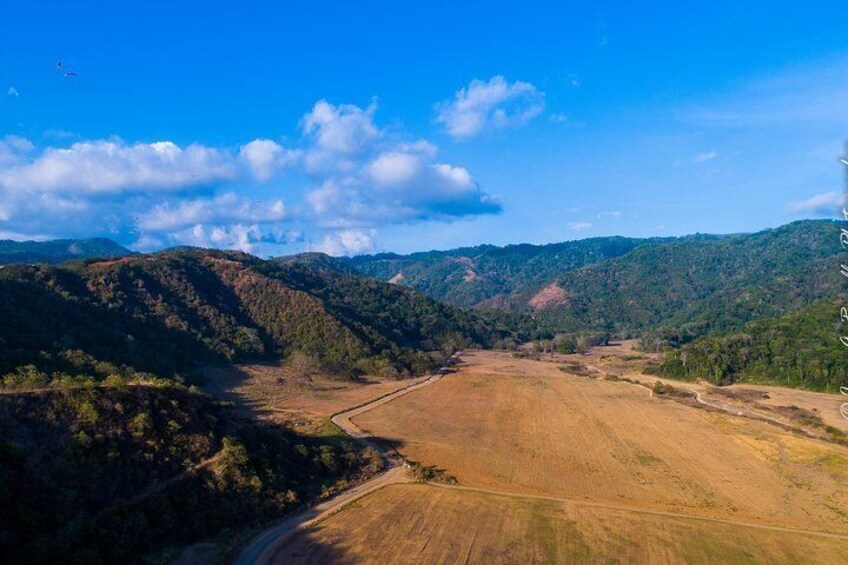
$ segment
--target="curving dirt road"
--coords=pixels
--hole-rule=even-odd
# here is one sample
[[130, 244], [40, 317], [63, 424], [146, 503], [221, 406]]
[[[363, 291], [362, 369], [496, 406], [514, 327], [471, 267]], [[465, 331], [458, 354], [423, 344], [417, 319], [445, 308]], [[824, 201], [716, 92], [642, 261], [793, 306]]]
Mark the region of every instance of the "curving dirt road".
[[[331, 421], [351, 437], [363, 445], [375, 449], [381, 455], [388, 466], [387, 470], [369, 481], [348, 490], [305, 510], [295, 513], [253, 539], [239, 554], [232, 563], [239, 565], [263, 565], [273, 563], [275, 554], [282, 545], [296, 533], [315, 524], [339, 511], [341, 507], [388, 485], [411, 481], [405, 469], [401, 465], [402, 461], [395, 454], [385, 452], [368, 434], [353, 423], [352, 418], [404, 395], [436, 382], [444, 376], [444, 367], [423, 381], [413, 384], [372, 400], [362, 405], [350, 408], [331, 417]], [[460, 353], [456, 353], [449, 360], [456, 358]]]
[[[352, 418], [414, 391], [437, 382], [444, 374], [440, 371], [425, 380], [372, 400], [362, 405], [348, 409], [331, 417], [332, 422], [361, 444], [373, 447], [382, 455], [388, 466], [387, 471], [371, 480], [308, 509], [290, 516], [274, 527], [262, 533], [243, 549], [234, 562], [239, 565], [258, 564], [265, 565], [277, 562], [276, 556], [287, 541], [297, 533], [331, 516], [350, 503], [389, 485], [412, 481], [401, 465], [402, 461], [396, 454], [385, 453], [372, 439], [370, 435], [352, 422]], [[848, 535], [811, 530], [807, 530], [734, 520], [704, 517], [680, 513], [646, 509], [635, 506], [518, 493], [466, 486], [429, 483], [432, 487], [483, 493], [512, 498], [545, 500], [570, 504], [716, 523], [790, 533], [801, 533], [809, 535], [848, 541]], [[758, 417], [765, 420], [772, 420], [761, 415], [748, 416], [705, 401], [698, 391], [692, 390], [696, 395], [696, 400], [700, 403], [737, 416]], [[647, 385], [639, 384], [643, 388], [653, 397], [653, 392]], [[598, 367], [589, 367], [603, 374]]]

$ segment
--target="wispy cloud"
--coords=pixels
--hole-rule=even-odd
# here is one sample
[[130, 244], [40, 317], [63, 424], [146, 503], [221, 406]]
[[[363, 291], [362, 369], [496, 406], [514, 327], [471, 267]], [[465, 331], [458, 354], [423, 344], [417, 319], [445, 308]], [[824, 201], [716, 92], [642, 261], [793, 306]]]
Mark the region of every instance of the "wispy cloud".
[[568, 228], [574, 231], [583, 231], [592, 228], [593, 224], [590, 222], [580, 221], [582, 222], [572, 222], [567, 224]]
[[844, 103], [848, 96], [848, 59], [843, 58], [822, 64], [810, 65], [780, 70], [769, 76], [761, 77], [738, 86], [731, 93], [714, 100], [707, 104], [701, 103], [689, 105], [680, 112], [680, 118], [703, 125], [747, 127], [768, 125], [791, 124], [848, 124], [848, 106]]
[[790, 203], [788, 207], [789, 212], [800, 215], [824, 217], [836, 217], [845, 202], [845, 195], [836, 191], [831, 191], [815, 195], [805, 200]]
[[544, 111], [544, 95], [531, 83], [519, 81], [509, 83], [503, 76], [497, 75], [488, 81], [472, 80], [470, 84], [456, 92], [453, 100], [442, 102], [437, 105], [437, 122], [443, 124], [448, 134], [456, 138], [466, 138], [476, 136], [488, 130], [522, 126]]
[[718, 157], [718, 153], [715, 150], [711, 151], [698, 153], [692, 157], [692, 162], [696, 164], [700, 164], [708, 162], [713, 160]]
[[617, 219], [621, 217], [622, 213], [621, 212], [616, 210], [617, 211], [611, 211], [601, 212], [597, 214], [597, 219], [602, 219], [606, 217], [616, 218]]

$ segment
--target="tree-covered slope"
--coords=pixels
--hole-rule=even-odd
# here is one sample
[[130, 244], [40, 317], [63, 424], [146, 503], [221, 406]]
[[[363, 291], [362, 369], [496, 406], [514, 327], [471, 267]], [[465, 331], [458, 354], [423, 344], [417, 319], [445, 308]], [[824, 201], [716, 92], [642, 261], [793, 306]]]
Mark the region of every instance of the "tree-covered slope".
[[130, 256], [131, 251], [106, 238], [72, 240], [71, 239], [53, 240], [40, 242], [26, 241], [0, 240], [0, 265], [5, 265], [19, 263], [48, 263], [53, 264], [71, 260], [97, 257], [104, 258]]
[[383, 254], [350, 258], [349, 264], [362, 273], [383, 281], [393, 281], [420, 291], [433, 298], [464, 307], [479, 306], [498, 297], [505, 297], [536, 288], [571, 270], [606, 259], [621, 256], [641, 245], [658, 240], [646, 240], [618, 237], [604, 237], [539, 246], [526, 244], [501, 247], [489, 245], [443, 251], [434, 251], [407, 255]]
[[840, 307], [846, 303], [842, 300], [825, 300], [775, 318], [767, 318], [756, 320], [737, 330], [704, 336], [680, 348], [666, 352], [660, 371], [669, 376], [686, 379], [704, 379], [717, 384], [730, 384], [736, 382], [759, 382], [835, 392], [842, 386], [848, 386], [848, 350], [839, 340], [839, 335], [845, 335], [845, 327], [840, 318]]
[[30, 364], [48, 373], [111, 375], [125, 375], [140, 371], [165, 376], [188, 373], [197, 363], [261, 358], [280, 359], [298, 351], [315, 357], [327, 370], [344, 374], [370, 371], [375, 364], [390, 363], [403, 370], [422, 371], [430, 368], [430, 359], [424, 352], [490, 342], [497, 337], [490, 324], [475, 315], [438, 303], [415, 292], [368, 279], [316, 269], [306, 265], [263, 261], [251, 255], [200, 250], [182, 250], [108, 261], [71, 262], [57, 267], [17, 265], [0, 269], [0, 311], [4, 312], [0, 332], [0, 375]]
[[774, 316], [834, 295], [842, 288], [834, 257], [840, 252], [837, 223], [827, 221], [802, 221], [758, 233], [729, 236], [717, 239], [687, 238], [639, 247], [627, 255], [585, 267], [558, 277], [557, 282], [568, 297], [564, 301], [538, 312], [539, 317], [562, 329], [610, 329], [618, 335], [639, 334], [649, 331], [689, 332], [697, 334], [737, 327], [755, 318]]
[[236, 419], [219, 402], [176, 385], [91, 387], [0, 394], [0, 563], [140, 563], [145, 555], [218, 534], [223, 528], [244, 528], [295, 509], [326, 491], [336, 490], [363, 473], [374, 472], [382, 463], [371, 453], [361, 452], [343, 438], [306, 438], [277, 427]]

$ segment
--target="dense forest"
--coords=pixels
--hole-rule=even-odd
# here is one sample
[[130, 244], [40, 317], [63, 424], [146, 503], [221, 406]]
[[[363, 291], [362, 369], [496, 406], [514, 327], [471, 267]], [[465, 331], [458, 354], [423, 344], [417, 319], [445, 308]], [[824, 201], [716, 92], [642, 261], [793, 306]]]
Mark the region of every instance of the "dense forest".
[[19, 263], [49, 263], [53, 264], [75, 259], [120, 257], [131, 255], [131, 251], [106, 238], [95, 238], [91, 239], [67, 239], [38, 242], [34, 241], [24, 241], [0, 240], [0, 265], [5, 265]]
[[540, 323], [559, 333], [607, 332], [618, 337], [642, 336], [647, 333], [687, 339], [710, 332], [733, 329], [759, 317], [772, 317], [834, 295], [839, 288], [838, 271], [832, 268], [835, 255], [839, 252], [837, 223], [824, 221], [801, 221], [757, 233], [722, 236], [702, 235], [656, 239], [596, 238], [543, 246], [522, 245], [499, 248], [491, 246], [399, 256], [389, 255], [365, 256], [352, 259], [350, 265], [367, 274], [416, 288], [430, 295], [467, 306], [495, 308], [532, 314]]
[[385, 281], [391, 280], [420, 291], [433, 298], [466, 308], [496, 304], [502, 299], [536, 289], [568, 271], [607, 259], [624, 255], [641, 245], [662, 240], [647, 240], [619, 237], [603, 237], [538, 246], [526, 244], [499, 247], [488, 245], [444, 251], [430, 251], [403, 256], [390, 253], [350, 258], [346, 263], [361, 273]]
[[418, 373], [430, 369], [436, 361], [428, 352], [492, 343], [510, 331], [474, 314], [437, 302], [411, 290], [312, 266], [302, 262], [264, 261], [246, 254], [187, 249], [105, 261], [79, 261], [56, 266], [11, 265], [0, 270], [0, 309], [4, 313], [0, 331], [0, 372], [7, 386], [37, 386], [47, 381], [73, 379], [77, 374], [133, 380], [150, 374], [168, 378], [188, 379], [197, 364], [257, 359], [280, 359], [299, 352], [313, 357], [328, 371], [342, 376], [374, 371], [387, 365], [401, 372]]
[[758, 233], [724, 237], [719, 239], [685, 238], [661, 244], [641, 247], [627, 255], [568, 273], [558, 278], [558, 284], [567, 292], [568, 300], [538, 312], [537, 316], [561, 329], [609, 329], [618, 336], [641, 335], [648, 333], [681, 333], [693, 336], [736, 328], [759, 317], [772, 317], [835, 295], [841, 287], [838, 270], [833, 268], [835, 256], [839, 251], [837, 224], [829, 221], [802, 221]]
[[302, 437], [281, 428], [235, 419], [223, 404], [169, 382], [156, 386], [102, 386], [0, 394], [0, 528], [0, 561], [7, 563], [130, 563], [146, 556], [173, 557], [176, 546], [199, 540], [229, 528], [240, 529], [292, 510], [380, 469], [382, 463], [375, 451], [361, 450], [344, 437]]
[[690, 343], [666, 353], [660, 370], [664, 375], [691, 380], [702, 379], [721, 385], [739, 382], [755, 382], [833, 392], [837, 392], [840, 386], [848, 386], [848, 354], [839, 339], [841, 327], [840, 308], [845, 301], [826, 300], [776, 318], [757, 319], [738, 330], [704, 336]]

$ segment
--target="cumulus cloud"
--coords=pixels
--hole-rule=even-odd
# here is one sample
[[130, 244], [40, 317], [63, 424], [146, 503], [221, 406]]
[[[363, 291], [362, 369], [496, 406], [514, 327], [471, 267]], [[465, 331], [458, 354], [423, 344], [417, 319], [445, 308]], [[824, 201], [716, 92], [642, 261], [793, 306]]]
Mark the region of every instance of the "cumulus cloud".
[[[181, 146], [173, 142], [129, 143], [118, 139], [64, 140], [68, 144], [38, 148], [24, 138], [9, 136], [0, 139], [0, 230], [65, 237], [116, 236], [125, 241], [132, 236], [138, 249], [148, 250], [175, 245], [194, 245], [249, 250], [307, 240], [302, 229], [292, 229], [292, 225], [322, 233], [321, 248], [337, 253], [361, 252], [371, 247], [379, 226], [422, 221], [448, 221], [481, 214], [500, 213], [499, 200], [482, 190], [468, 169], [439, 158], [437, 146], [426, 140], [410, 139], [395, 131], [380, 128], [375, 124], [376, 103], [363, 107], [319, 101], [301, 119], [302, 139], [289, 147], [267, 138], [254, 139], [236, 148], [218, 148], [197, 144]], [[283, 182], [288, 171], [298, 184]], [[277, 195], [286, 190], [285, 202]]]
[[13, 135], [8, 135], [0, 139], [0, 170], [23, 162], [34, 149], [33, 145], [28, 139]]
[[170, 190], [192, 185], [235, 179], [236, 172], [231, 158], [223, 151], [194, 144], [183, 148], [170, 141], [129, 145], [119, 140], [99, 140], [75, 143], [68, 148], [48, 148], [31, 162], [23, 163], [0, 172], [0, 187], [22, 191], [70, 191], [76, 193], [117, 193], [135, 190]]
[[801, 215], [811, 215], [825, 217], [829, 217], [836, 216], [841, 208], [845, 203], [845, 196], [839, 192], [834, 191], [819, 194], [802, 201], [793, 202], [788, 207], [789, 212]]
[[413, 144], [399, 144], [377, 154], [366, 163], [355, 173], [325, 181], [307, 197], [315, 213], [325, 220], [325, 225], [346, 226], [360, 226], [426, 220], [448, 220], [470, 215], [500, 213], [501, 206], [497, 199], [483, 192], [465, 168], [438, 162], [431, 145]]
[[437, 122], [443, 124], [448, 134], [456, 138], [466, 138], [478, 135], [488, 129], [500, 129], [523, 125], [544, 111], [544, 94], [530, 83], [519, 81], [510, 83], [502, 76], [498, 75], [486, 82], [475, 79], [467, 86], [457, 91], [453, 100], [443, 102], [437, 105]]
[[174, 230], [198, 223], [222, 223], [237, 222], [256, 223], [279, 222], [285, 218], [285, 208], [283, 202], [279, 200], [266, 204], [262, 202], [255, 202], [237, 195], [232, 191], [210, 199], [185, 200], [173, 205], [164, 202], [138, 217], [138, 225], [142, 230], [163, 231]]
[[267, 181], [295, 163], [301, 157], [301, 151], [287, 149], [272, 140], [264, 139], [256, 139], [242, 146], [239, 152], [239, 156], [248, 167], [256, 178], [261, 181]]
[[169, 240], [184, 245], [240, 250], [246, 252], [252, 252], [256, 243], [261, 239], [261, 231], [258, 225], [247, 225], [237, 224], [226, 226], [208, 226], [201, 224], [197, 224], [189, 228], [175, 232], [169, 235]]
[[343, 255], [352, 255], [365, 253], [373, 250], [375, 237], [377, 232], [373, 229], [344, 229], [325, 235], [321, 241], [310, 246], [310, 251], [316, 251], [336, 256]]
[[352, 154], [360, 151], [379, 135], [379, 129], [374, 125], [373, 118], [377, 108], [377, 104], [372, 102], [365, 110], [350, 104], [333, 105], [323, 99], [315, 104], [311, 111], [304, 116], [302, 120], [303, 133], [313, 139], [317, 148], [328, 151], [346, 154]]

